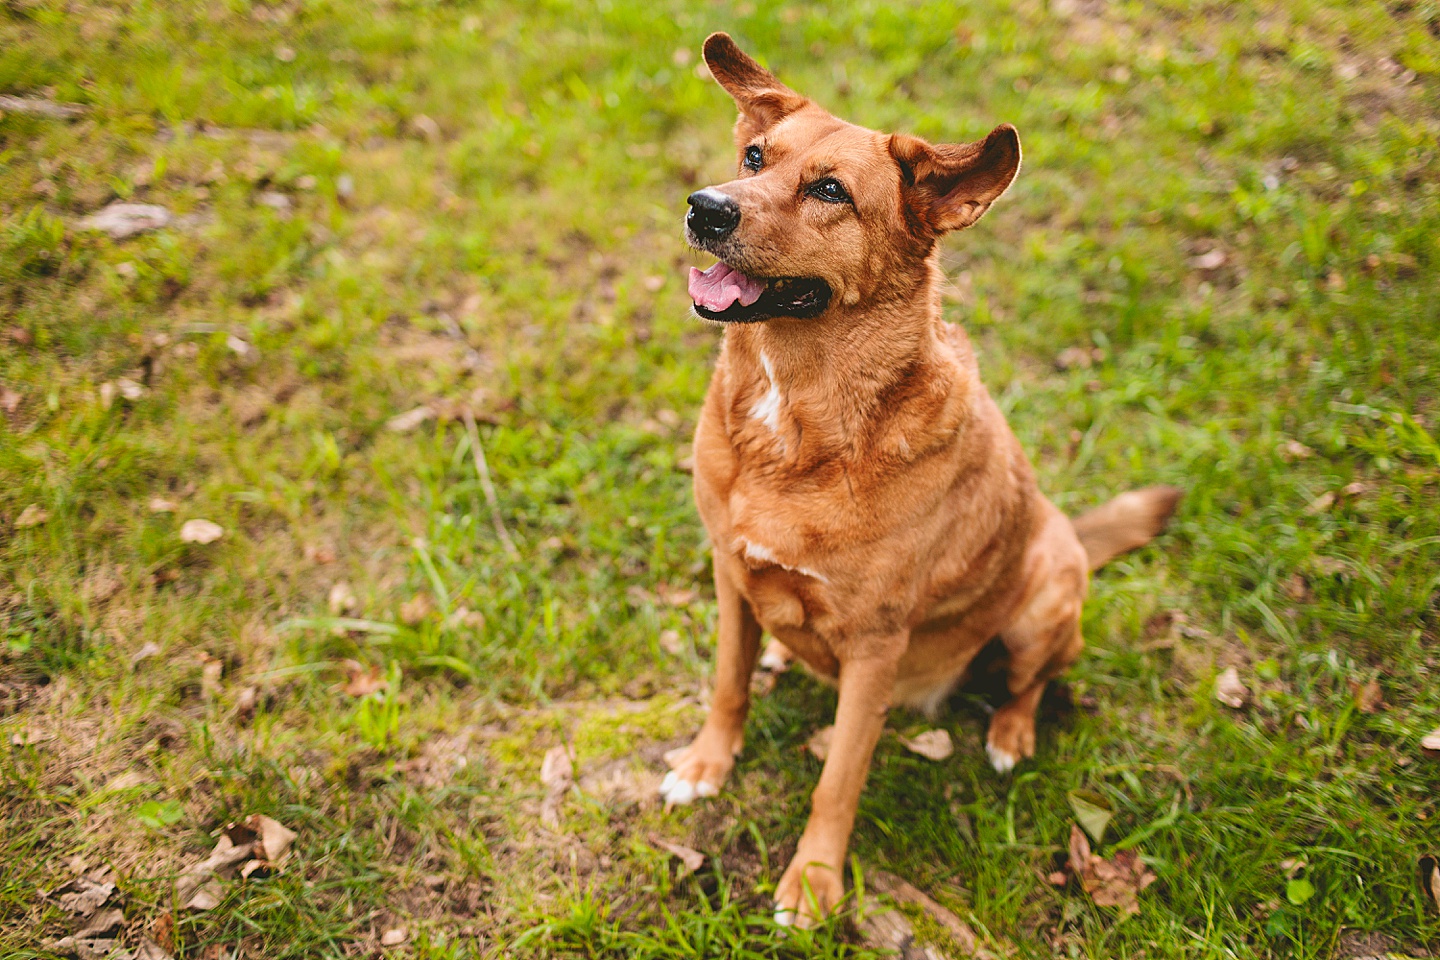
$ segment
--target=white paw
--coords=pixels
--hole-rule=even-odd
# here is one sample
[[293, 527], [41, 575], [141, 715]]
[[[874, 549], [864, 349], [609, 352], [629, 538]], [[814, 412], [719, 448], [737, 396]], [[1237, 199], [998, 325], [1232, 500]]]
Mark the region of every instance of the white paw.
[[777, 925], [783, 927], [789, 927], [795, 924], [797, 915], [797, 911], [793, 909], [788, 909], [777, 903], [774, 910], [774, 919]]
[[678, 805], [688, 805], [698, 798], [712, 797], [718, 794], [718, 787], [710, 782], [702, 780], [697, 783], [681, 778], [673, 769], [663, 778], [659, 791], [667, 808]]
[[1012, 771], [1018, 762], [1018, 757], [1003, 749], [987, 743], [986, 750], [993, 768], [1000, 774], [1006, 774]]
[[766, 649], [760, 659], [759, 666], [762, 670], [774, 674], [786, 673], [790, 665], [790, 658], [785, 648], [776, 642], [772, 642]]

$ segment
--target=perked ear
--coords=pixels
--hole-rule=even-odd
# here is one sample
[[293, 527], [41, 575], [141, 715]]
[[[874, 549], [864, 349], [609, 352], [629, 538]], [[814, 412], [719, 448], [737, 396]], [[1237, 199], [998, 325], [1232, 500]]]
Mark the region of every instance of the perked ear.
[[907, 214], [914, 226], [935, 235], [966, 228], [974, 224], [1005, 191], [1017, 175], [1022, 160], [1018, 132], [1009, 124], [1002, 124], [977, 143], [932, 145], [919, 138], [901, 134], [891, 135], [889, 150], [900, 167], [905, 184]]
[[730, 94], [741, 114], [736, 130], [737, 141], [743, 143], [805, 105], [807, 99], [787, 87], [739, 48], [728, 34], [719, 31], [706, 38], [703, 49], [706, 65], [720, 86]]

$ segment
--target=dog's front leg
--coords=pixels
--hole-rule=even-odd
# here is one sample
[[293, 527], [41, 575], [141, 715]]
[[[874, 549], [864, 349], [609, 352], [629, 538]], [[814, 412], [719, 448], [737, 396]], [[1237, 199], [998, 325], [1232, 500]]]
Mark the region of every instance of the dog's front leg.
[[689, 803], [698, 797], [714, 796], [727, 777], [743, 744], [743, 728], [749, 705], [749, 685], [758, 652], [761, 629], [749, 605], [717, 557], [713, 566], [718, 608], [717, 659], [715, 686], [711, 707], [701, 731], [689, 746], [667, 754], [666, 759], [671, 768], [659, 788], [667, 805]]
[[841, 657], [839, 672], [839, 696], [835, 727], [821, 776], [812, 798], [812, 813], [793, 857], [776, 890], [776, 920], [785, 926], [796, 922], [805, 927], [829, 912], [843, 896], [843, 865], [859, 801], [874, 749], [883, 730], [895, 680], [898, 661], [905, 648], [906, 638], [902, 636], [867, 645], [863, 656]]

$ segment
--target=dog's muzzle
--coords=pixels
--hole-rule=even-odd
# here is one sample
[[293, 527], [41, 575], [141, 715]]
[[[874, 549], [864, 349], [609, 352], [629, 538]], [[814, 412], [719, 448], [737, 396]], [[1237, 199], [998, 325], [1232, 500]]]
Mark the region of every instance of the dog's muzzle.
[[686, 218], [687, 225], [695, 237], [704, 240], [719, 241], [733, 233], [742, 218], [738, 202], [710, 186], [693, 193], [687, 198], [690, 208]]

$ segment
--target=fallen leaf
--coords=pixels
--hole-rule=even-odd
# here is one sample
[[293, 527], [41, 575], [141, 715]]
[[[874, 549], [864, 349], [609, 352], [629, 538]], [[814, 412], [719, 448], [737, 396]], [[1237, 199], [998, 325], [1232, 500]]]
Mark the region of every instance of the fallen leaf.
[[1288, 858], [1281, 861], [1279, 865], [1282, 870], [1286, 875], [1287, 879], [1294, 877], [1308, 866], [1307, 860], [1297, 858]]
[[543, 758], [541, 770], [541, 782], [548, 789], [541, 806], [540, 815], [541, 822], [552, 829], [558, 827], [560, 807], [564, 797], [574, 782], [574, 767], [568, 748], [561, 745], [549, 749]]
[[1421, 887], [1423, 892], [1427, 895], [1427, 905], [1432, 906], [1440, 912], [1440, 859], [1435, 856], [1427, 855], [1421, 857], [1419, 861]]
[[651, 843], [658, 848], [663, 850], [678, 858], [682, 863], [684, 869], [680, 876], [687, 876], [694, 873], [703, 867], [706, 859], [704, 854], [689, 847], [671, 842], [655, 837], [651, 837]]
[[909, 920], [898, 910], [890, 907], [867, 912], [857, 925], [862, 938], [866, 945], [878, 950], [895, 953], [901, 960], [943, 960], [942, 955], [933, 948], [916, 943], [914, 930]]
[[132, 669], [137, 668], [140, 663], [145, 660], [160, 654], [162, 651], [161, 647], [154, 641], [147, 641], [131, 658], [131, 663]]
[[0, 407], [8, 414], [12, 414], [17, 410], [23, 399], [22, 395], [8, 387], [0, 391]]
[[328, 595], [328, 606], [332, 616], [340, 616], [358, 607], [358, 601], [351, 586], [346, 581], [338, 581], [331, 588]]
[[164, 954], [174, 953], [175, 945], [175, 923], [173, 915], [167, 911], [157, 916], [150, 926], [150, 936]]
[[409, 600], [403, 603], [400, 608], [400, 619], [408, 626], [417, 626], [429, 617], [433, 611], [433, 606], [428, 595], [423, 593], [417, 593]]
[[159, 205], [115, 202], [80, 221], [80, 226], [85, 229], [103, 231], [114, 239], [123, 239], [144, 232], [163, 228], [171, 222], [171, 215], [167, 209]]
[[1071, 825], [1069, 871], [1081, 880], [1082, 886], [1098, 906], [1116, 907], [1126, 914], [1139, 913], [1138, 894], [1158, 879], [1139, 858], [1138, 854], [1134, 849], [1119, 851], [1110, 861], [1092, 853], [1084, 832], [1079, 825]]
[[270, 208], [280, 213], [288, 213], [293, 205], [290, 197], [282, 192], [271, 190], [261, 191], [255, 199], [259, 204]]
[[913, 738], [899, 737], [901, 744], [910, 751], [933, 761], [942, 761], [952, 755], [954, 751], [953, 741], [948, 731], [941, 729], [932, 729], [919, 734]]
[[408, 938], [408, 932], [404, 927], [389, 929], [383, 932], [380, 938], [380, 944], [383, 946], [397, 946], [406, 942]]
[[1188, 262], [1191, 267], [1203, 271], [1212, 271], [1224, 266], [1229, 259], [1224, 251], [1217, 248], [1206, 253], [1191, 258]]
[[252, 814], [242, 822], [244, 827], [257, 838], [253, 841], [256, 858], [266, 861], [271, 867], [277, 868], [283, 865], [288, 856], [290, 848], [298, 834], [272, 818], [259, 814]]
[[29, 504], [14, 521], [15, 529], [28, 529], [44, 523], [49, 519], [50, 513], [37, 504]]
[[153, 513], [171, 513], [178, 509], [178, 504], [172, 501], [158, 497], [154, 497], [149, 501], [148, 506], [149, 511]]
[[407, 412], [391, 417], [386, 423], [387, 429], [396, 432], [409, 432], [433, 417], [434, 413], [430, 406], [424, 405], [413, 409]]
[[49, 895], [65, 911], [78, 916], [88, 917], [104, 904], [115, 891], [115, 885], [110, 882], [98, 880], [88, 876], [80, 876], [53, 890]]
[[246, 722], [254, 716], [259, 702], [259, 692], [257, 687], [247, 686], [241, 690], [236, 699], [235, 705], [237, 717], [241, 722]]
[[224, 534], [224, 530], [220, 525], [205, 519], [192, 519], [183, 524], [180, 531], [181, 541], [202, 544], [208, 544], [220, 538]]
[[116, 388], [122, 397], [127, 400], [134, 401], [139, 399], [145, 394], [145, 389], [140, 383], [128, 378], [120, 378], [115, 381]]
[[212, 877], [203, 881], [187, 900], [184, 905], [184, 909], [200, 912], [204, 912], [215, 909], [224, 899], [224, 889], [218, 879]]
[[1312, 883], [1307, 878], [1300, 877], [1287, 880], [1286, 887], [1286, 898], [1293, 906], [1299, 906], [1309, 901], [1314, 895], [1316, 891]]
[[83, 927], [76, 931], [74, 935], [77, 940], [102, 938], [111, 933], [125, 922], [123, 911], [118, 908], [109, 908], [95, 912]]
[[1385, 708], [1382, 689], [1375, 678], [1362, 685], [1353, 679], [1348, 682], [1356, 708], [1360, 712], [1366, 714], [1373, 714]]
[[213, 909], [223, 898], [223, 889], [216, 878], [229, 878], [237, 873], [242, 863], [253, 858], [254, 852], [253, 843], [237, 845], [228, 834], [222, 833], [210, 855], [203, 861], [194, 864], [182, 871], [176, 882], [176, 899], [185, 909], [203, 911]]
[[1329, 510], [1334, 504], [1336, 500], [1336, 495], [1332, 492], [1326, 492], [1317, 497], [1309, 503], [1305, 509], [1305, 513], [1312, 516], [1321, 514]]
[[1234, 709], [1239, 709], [1244, 707], [1249, 697], [1249, 690], [1240, 678], [1237, 668], [1232, 666], [1228, 668], [1216, 679], [1215, 698], [1222, 703]]
[[1421, 739], [1421, 746], [1423, 750], [1434, 753], [1440, 753], [1440, 727], [1438, 727]]
[[134, 953], [134, 960], [173, 960], [171, 953], [160, 946], [156, 941], [146, 937], [142, 937], [139, 942]]
[[1107, 799], [1097, 792], [1086, 790], [1068, 791], [1067, 798], [1077, 821], [1095, 843], [1101, 843], [1108, 823], [1113, 815], [1113, 808]]
[[681, 655], [684, 649], [680, 632], [672, 629], [668, 629], [661, 632], [658, 638], [659, 644], [664, 651], [672, 655]]
[[818, 730], [807, 740], [806, 749], [820, 761], [824, 762], [828, 756], [834, 731], [834, 725], [829, 725]]
[[656, 593], [663, 602], [674, 607], [682, 607], [688, 605], [698, 598], [698, 593], [695, 589], [673, 587], [665, 583], [656, 586]]
[[966, 955], [975, 955], [977, 946], [977, 938], [972, 928], [952, 912], [915, 886], [899, 877], [884, 871], [872, 871], [867, 874], [867, 880], [876, 891], [890, 896], [900, 902], [918, 906], [941, 926], [955, 941]]
[[1315, 455], [1315, 451], [1306, 445], [1294, 439], [1287, 439], [1280, 447], [1280, 451], [1285, 458], [1291, 460], [1307, 459]]
[[347, 679], [343, 692], [352, 697], [361, 697], [370, 695], [386, 687], [387, 682], [378, 663], [367, 667], [354, 659], [347, 659], [344, 663]]

